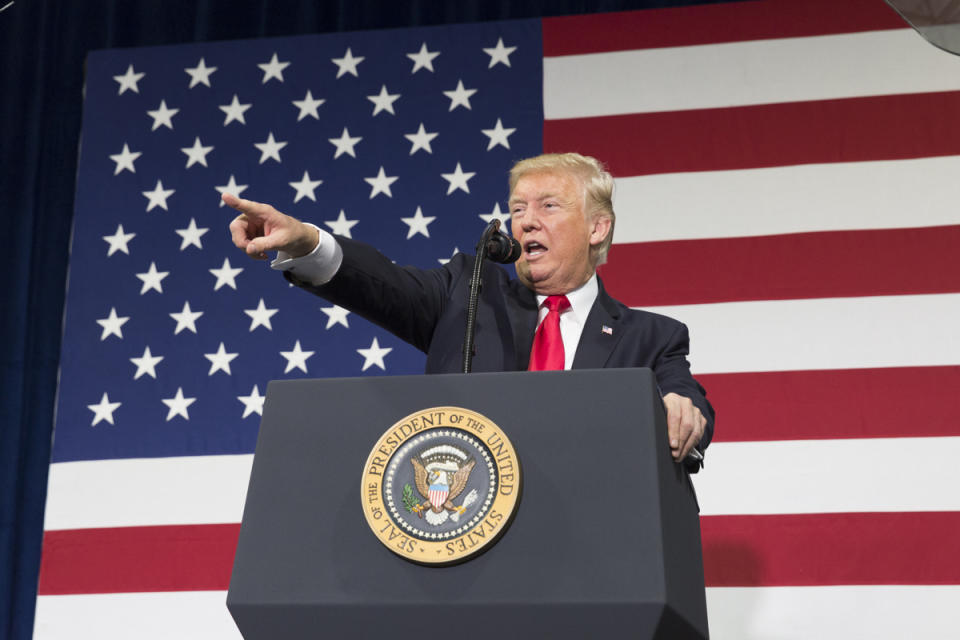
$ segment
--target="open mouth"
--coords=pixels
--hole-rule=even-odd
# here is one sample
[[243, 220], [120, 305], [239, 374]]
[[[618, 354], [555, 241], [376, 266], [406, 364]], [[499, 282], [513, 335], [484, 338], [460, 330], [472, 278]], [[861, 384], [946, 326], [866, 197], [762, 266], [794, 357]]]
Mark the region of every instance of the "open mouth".
[[544, 253], [548, 251], [547, 247], [546, 247], [535, 241], [531, 241], [524, 244], [524, 251], [527, 255], [528, 258], [535, 257]]

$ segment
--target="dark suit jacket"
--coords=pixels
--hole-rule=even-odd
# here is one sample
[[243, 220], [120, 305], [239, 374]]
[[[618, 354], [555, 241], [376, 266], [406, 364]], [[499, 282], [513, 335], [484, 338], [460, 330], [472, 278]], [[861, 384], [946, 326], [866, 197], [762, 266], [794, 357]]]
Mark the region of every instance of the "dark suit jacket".
[[[473, 257], [458, 253], [442, 268], [430, 270], [399, 267], [368, 245], [337, 236], [343, 251], [343, 262], [335, 277], [320, 288], [301, 282], [287, 272], [287, 279], [381, 326], [427, 354], [426, 373], [454, 373], [462, 371], [462, 349]], [[633, 310], [607, 295], [600, 281], [598, 296], [586, 320], [572, 366], [577, 369], [647, 367], [654, 371], [662, 393], [674, 392], [690, 398], [709, 421], [699, 449], [708, 445], [713, 433], [714, 411], [698, 382], [692, 377], [687, 359], [689, 340], [686, 326], [670, 317], [643, 311]], [[477, 316], [473, 371], [526, 371], [538, 317], [536, 295], [498, 265], [490, 264], [485, 267]]]

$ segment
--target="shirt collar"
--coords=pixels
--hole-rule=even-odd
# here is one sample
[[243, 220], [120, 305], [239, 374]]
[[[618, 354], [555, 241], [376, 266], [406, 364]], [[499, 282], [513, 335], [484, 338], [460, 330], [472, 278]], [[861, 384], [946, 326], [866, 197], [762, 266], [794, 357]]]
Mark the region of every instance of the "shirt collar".
[[[572, 313], [575, 319], [582, 324], [586, 319], [598, 295], [598, 284], [596, 272], [594, 273], [588, 281], [580, 287], [565, 294], [571, 306], [570, 310], [566, 313]], [[538, 308], [542, 309], [543, 302], [546, 300], [547, 296], [538, 294], [537, 297]]]

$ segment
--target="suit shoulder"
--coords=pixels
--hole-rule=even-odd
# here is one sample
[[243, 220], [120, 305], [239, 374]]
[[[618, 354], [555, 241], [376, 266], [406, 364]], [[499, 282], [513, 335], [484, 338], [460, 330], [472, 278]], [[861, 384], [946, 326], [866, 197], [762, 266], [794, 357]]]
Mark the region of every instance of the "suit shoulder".
[[682, 322], [672, 317], [658, 313], [640, 309], [633, 309], [615, 299], [609, 298], [619, 313], [622, 320], [625, 324], [636, 325], [654, 325], [663, 329], [673, 331], [685, 326]]

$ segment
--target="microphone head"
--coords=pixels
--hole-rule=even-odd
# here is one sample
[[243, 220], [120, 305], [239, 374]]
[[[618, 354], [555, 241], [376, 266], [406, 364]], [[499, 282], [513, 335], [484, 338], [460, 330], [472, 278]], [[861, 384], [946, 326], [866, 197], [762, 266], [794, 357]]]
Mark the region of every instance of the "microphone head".
[[487, 243], [487, 258], [495, 262], [502, 264], [508, 264], [516, 262], [519, 258], [522, 252], [521, 244], [515, 239], [500, 232], [495, 232]]

